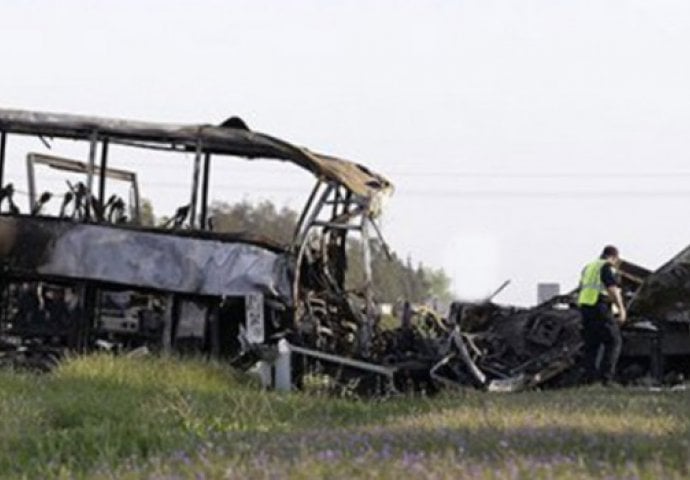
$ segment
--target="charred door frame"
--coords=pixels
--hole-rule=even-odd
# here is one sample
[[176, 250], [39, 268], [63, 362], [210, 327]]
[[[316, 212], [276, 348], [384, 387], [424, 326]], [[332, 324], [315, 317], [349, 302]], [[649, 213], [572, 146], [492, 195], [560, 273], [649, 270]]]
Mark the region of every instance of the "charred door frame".
[[[359, 335], [360, 355], [365, 358], [369, 356], [375, 320], [375, 310], [373, 294], [370, 235], [369, 228], [371, 224], [375, 226], [369, 202], [354, 195], [341, 185], [333, 182], [326, 182], [319, 180], [315, 185], [302, 212], [296, 228], [292, 246], [296, 256], [295, 277], [293, 283], [293, 296], [295, 304], [295, 322], [297, 323], [306, 307], [301, 284], [301, 270], [312, 231], [320, 228], [320, 244], [324, 267], [323, 273], [339, 288], [340, 294], [345, 295], [345, 265], [340, 269], [337, 278], [333, 278], [333, 272], [329, 271], [328, 244], [333, 241], [338, 246], [338, 255], [345, 259], [347, 246], [347, 237], [350, 232], [359, 232], [362, 240], [364, 275], [362, 289], [365, 300], [365, 314], [360, 325]], [[327, 215], [327, 220], [320, 219], [323, 213]], [[328, 207], [331, 207], [329, 215]]]

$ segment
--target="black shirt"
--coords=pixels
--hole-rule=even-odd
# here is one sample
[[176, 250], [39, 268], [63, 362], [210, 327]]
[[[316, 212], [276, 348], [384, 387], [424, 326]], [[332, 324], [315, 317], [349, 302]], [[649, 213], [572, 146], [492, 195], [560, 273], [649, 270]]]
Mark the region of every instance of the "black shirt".
[[612, 267], [609, 263], [607, 263], [602, 266], [600, 273], [600, 278], [605, 287], [608, 288], [612, 286], [619, 286]]

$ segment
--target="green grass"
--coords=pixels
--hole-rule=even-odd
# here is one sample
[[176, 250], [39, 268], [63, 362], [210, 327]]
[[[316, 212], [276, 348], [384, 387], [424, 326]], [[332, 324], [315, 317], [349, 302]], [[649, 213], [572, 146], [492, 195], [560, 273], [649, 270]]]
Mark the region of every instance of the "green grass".
[[596, 388], [500, 395], [465, 390], [430, 398], [400, 398], [383, 402], [332, 398], [317, 395], [268, 393], [223, 365], [197, 360], [158, 358], [129, 359], [102, 355], [67, 360], [52, 374], [40, 376], [0, 371], [0, 476], [16, 478], [315, 478], [580, 478], [584, 477], [685, 478], [690, 474], [690, 392], [657, 393]]

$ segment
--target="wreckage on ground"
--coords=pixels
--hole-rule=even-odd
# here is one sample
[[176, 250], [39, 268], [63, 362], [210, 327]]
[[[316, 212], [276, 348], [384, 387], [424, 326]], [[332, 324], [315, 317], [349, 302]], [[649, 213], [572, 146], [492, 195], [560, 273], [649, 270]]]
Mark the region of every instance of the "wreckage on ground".
[[[431, 310], [406, 309], [396, 327], [384, 329], [373, 293], [370, 241], [383, 241], [377, 222], [384, 199], [394, 191], [391, 182], [362, 165], [311, 151], [248, 129], [236, 116], [219, 126], [160, 124], [0, 109], [0, 258], [2, 262], [0, 334], [0, 362], [47, 367], [66, 350], [87, 351], [99, 348], [126, 350], [145, 346], [151, 350], [202, 351], [242, 368], [259, 367], [269, 382], [285, 388], [300, 387], [316, 374], [339, 386], [352, 385], [360, 391], [381, 393], [411, 389], [431, 391], [450, 386], [473, 386], [494, 391], [576, 383], [581, 346], [579, 314], [566, 296], [531, 309], [498, 306], [490, 302], [455, 304], [446, 319]], [[255, 232], [214, 232], [208, 217], [211, 162], [223, 162], [227, 157], [288, 162], [313, 174], [314, 182], [290, 242], [282, 245]], [[689, 254], [683, 254], [654, 274], [628, 263], [622, 270], [635, 316], [655, 328], [626, 332], [626, 366], [639, 378], [651, 372], [658, 378], [684, 365], [670, 357], [689, 358], [686, 298], [690, 298]], [[167, 151], [194, 158], [190, 198], [162, 227], [142, 227], [137, 173], [108, 167], [111, 145], [146, 151]], [[88, 145], [88, 158], [78, 160], [25, 151], [29, 203], [24, 213], [16, 204], [14, 186], [3, 179], [8, 144], [22, 135], [48, 146], [53, 139], [68, 139]], [[83, 175], [83, 182], [68, 186], [56, 215], [44, 213], [52, 194], [36, 195], [36, 165]], [[345, 287], [349, 235], [360, 235], [363, 247], [364, 275], [358, 288]], [[105, 193], [113, 180], [130, 184], [129, 200]]]
[[[537, 386], [548, 387], [562, 387], [582, 384], [584, 377], [581, 359], [582, 352], [581, 317], [576, 304], [578, 291], [574, 289], [568, 294], [555, 297], [533, 308], [503, 306], [488, 302], [453, 304], [448, 323], [455, 325], [456, 351], [431, 368], [433, 378], [447, 385], [473, 385], [496, 391], [513, 391]], [[628, 311], [628, 320], [622, 329], [623, 345], [616, 380], [623, 384], [670, 385], [684, 382], [690, 373], [690, 246], [654, 272], [624, 260], [617, 271]]]

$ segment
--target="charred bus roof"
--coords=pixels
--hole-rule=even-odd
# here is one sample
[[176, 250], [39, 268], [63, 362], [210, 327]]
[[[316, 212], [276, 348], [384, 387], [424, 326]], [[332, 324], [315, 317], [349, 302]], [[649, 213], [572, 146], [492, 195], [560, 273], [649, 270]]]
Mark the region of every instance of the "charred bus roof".
[[143, 148], [186, 152], [193, 151], [208, 155], [227, 155], [252, 159], [270, 159], [291, 162], [311, 172], [319, 179], [339, 183], [365, 202], [382, 193], [391, 193], [392, 184], [382, 176], [357, 163], [331, 156], [316, 153], [271, 136], [249, 130], [241, 119], [233, 117], [219, 126], [207, 124], [189, 124], [185, 125], [113, 119], [91, 116], [37, 112], [20, 110], [0, 109], [0, 131], [5, 142], [7, 134], [18, 134], [91, 141], [104, 141]]

